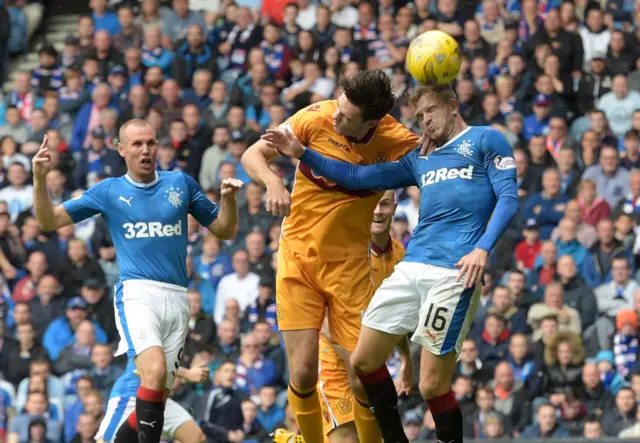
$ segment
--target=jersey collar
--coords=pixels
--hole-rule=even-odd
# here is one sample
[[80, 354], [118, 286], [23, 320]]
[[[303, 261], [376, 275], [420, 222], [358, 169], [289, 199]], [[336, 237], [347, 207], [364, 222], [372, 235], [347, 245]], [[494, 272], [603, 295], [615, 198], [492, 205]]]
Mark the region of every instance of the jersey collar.
[[390, 237], [388, 244], [384, 250], [380, 248], [372, 241], [370, 243], [370, 247], [371, 253], [375, 256], [380, 256], [385, 254], [391, 251], [392, 249], [392, 241]]
[[[466, 128], [461, 131], [455, 136], [446, 143], [443, 145], [435, 148], [433, 152], [436, 152], [448, 146], [467, 133], [472, 127], [473, 126], [467, 126]], [[427, 157], [425, 156], [421, 156], [422, 158]]]
[[132, 184], [134, 186], [140, 188], [146, 188], [150, 187], [154, 185], [158, 182], [159, 178], [157, 171], [156, 170], [154, 180], [148, 183], [144, 183], [133, 180], [128, 173], [124, 176], [128, 182]]
[[357, 144], [368, 144], [369, 142], [373, 137], [377, 128], [377, 124], [367, 132], [363, 138], [359, 140], [349, 136], [345, 136], [345, 137], [349, 142]]

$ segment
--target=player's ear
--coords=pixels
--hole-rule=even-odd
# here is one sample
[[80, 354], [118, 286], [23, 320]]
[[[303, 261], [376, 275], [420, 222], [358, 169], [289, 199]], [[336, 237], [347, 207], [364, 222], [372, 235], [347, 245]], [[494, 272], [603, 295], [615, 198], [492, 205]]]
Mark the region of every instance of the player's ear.
[[457, 99], [453, 99], [450, 101], [451, 111], [452, 115], [457, 116], [459, 113], [459, 103]]
[[124, 146], [120, 141], [117, 145], [117, 149], [120, 155], [120, 156], [124, 158]]

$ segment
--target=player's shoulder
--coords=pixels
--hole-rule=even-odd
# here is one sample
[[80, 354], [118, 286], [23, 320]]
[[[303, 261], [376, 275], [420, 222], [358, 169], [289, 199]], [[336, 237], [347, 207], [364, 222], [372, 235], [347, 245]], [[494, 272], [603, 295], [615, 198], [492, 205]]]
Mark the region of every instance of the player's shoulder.
[[376, 139], [379, 144], [384, 147], [385, 152], [389, 154], [390, 158], [386, 161], [390, 160], [394, 161], [416, 149], [418, 140], [418, 136], [411, 131], [403, 124], [399, 122], [392, 116], [387, 114], [379, 121], [376, 133]]
[[315, 103], [296, 112], [293, 117], [290, 118], [289, 121], [294, 119], [297, 121], [322, 121], [329, 117], [331, 117], [337, 108], [337, 100], [326, 100]]
[[507, 143], [506, 137], [499, 130], [494, 128], [490, 126], [470, 126], [466, 137], [479, 144], [483, 147], [496, 147], [492, 144], [499, 143]]
[[177, 187], [181, 186], [186, 186], [189, 188], [197, 184], [194, 178], [188, 174], [182, 171], [157, 171], [159, 182], [161, 182], [163, 186], [172, 186]]
[[405, 255], [406, 251], [404, 247], [400, 241], [394, 238], [391, 238], [393, 253], [394, 257], [400, 257], [400, 259]]

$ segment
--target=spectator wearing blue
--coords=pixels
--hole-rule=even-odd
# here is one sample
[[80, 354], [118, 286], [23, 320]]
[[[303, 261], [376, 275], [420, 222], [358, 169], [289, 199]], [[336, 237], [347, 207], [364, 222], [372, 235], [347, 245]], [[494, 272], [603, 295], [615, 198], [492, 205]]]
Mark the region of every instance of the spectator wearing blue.
[[112, 98], [111, 103], [120, 110], [126, 108], [128, 101], [129, 84], [128, 82], [127, 71], [123, 65], [116, 65], [110, 68], [108, 78], [108, 82], [111, 88]]
[[270, 360], [263, 357], [257, 337], [253, 333], [249, 333], [242, 336], [240, 355], [236, 363], [237, 367], [237, 373], [235, 383], [235, 387], [239, 390], [251, 395], [258, 394], [259, 390], [265, 385], [271, 385], [276, 383], [278, 377], [282, 375], [277, 373], [276, 365]]
[[211, 316], [215, 305], [216, 291], [218, 284], [223, 277], [233, 272], [231, 265], [231, 260], [229, 256], [220, 252], [220, 241], [216, 236], [209, 235], [204, 237], [203, 241], [202, 254], [193, 258], [194, 272], [200, 276], [203, 284], [198, 286], [208, 286], [208, 291], [201, 293], [202, 299], [202, 311]]
[[278, 423], [285, 420], [285, 414], [283, 408], [276, 404], [277, 392], [276, 387], [271, 385], [265, 385], [260, 389], [259, 394], [260, 403], [258, 413], [258, 419], [263, 427], [269, 432], [273, 432], [275, 429]]
[[223, 161], [223, 163], [230, 163], [235, 166], [236, 174], [236, 178], [243, 181], [245, 184], [251, 182], [251, 178], [246, 173], [240, 161], [243, 153], [247, 150], [248, 144], [247, 136], [240, 131], [233, 131], [231, 135], [231, 139], [228, 145], [227, 151], [228, 151], [227, 157]]
[[194, 75], [197, 70], [205, 70], [215, 74], [217, 65], [214, 52], [205, 41], [204, 30], [199, 24], [191, 24], [187, 30], [186, 39], [180, 41], [176, 46], [175, 54], [176, 58], [173, 67], [173, 75], [182, 87], [187, 88], [192, 85]]
[[160, 29], [156, 27], [150, 27], [145, 29], [144, 34], [144, 43], [142, 47], [142, 65], [146, 68], [159, 67], [166, 76], [170, 76], [172, 69], [171, 67], [174, 60], [174, 53], [171, 51], [162, 47], [161, 42], [162, 35]]
[[92, 96], [92, 101], [83, 105], [78, 114], [74, 123], [71, 141], [69, 146], [72, 152], [78, 152], [89, 147], [91, 140], [91, 134], [92, 130], [100, 126], [100, 113], [103, 109], [110, 108], [117, 110], [117, 107], [111, 103], [111, 91], [108, 84], [100, 84], [93, 89]]
[[111, 37], [123, 31], [118, 19], [117, 14], [107, 11], [108, 4], [107, 0], [91, 0], [89, 5], [92, 10], [92, 17], [94, 24], [95, 31], [104, 30], [108, 32]]
[[564, 216], [564, 212], [566, 208], [566, 203], [570, 200], [567, 196], [560, 193], [560, 189], [561, 185], [559, 173], [556, 168], [549, 168], [544, 171], [542, 178], [542, 191], [531, 195], [524, 205], [523, 216], [524, 219], [535, 219], [538, 223], [540, 227], [540, 239], [543, 241], [549, 239], [552, 231]]
[[597, 191], [597, 196], [602, 197], [606, 200], [610, 208], [616, 208], [619, 202], [624, 199], [626, 190], [629, 189], [629, 182], [630, 172], [620, 165], [619, 152], [615, 144], [606, 142], [603, 140], [600, 152], [598, 163], [587, 168], [583, 175], [582, 180], [590, 179], [595, 182]]
[[[63, 349], [67, 346], [75, 342], [74, 330], [87, 318], [87, 312], [88, 304], [81, 296], [75, 296], [68, 301], [65, 315], [56, 319], [50, 324], [45, 332], [43, 339], [43, 344], [48, 353], [51, 360], [56, 360]], [[107, 335], [100, 325], [93, 321], [95, 328], [96, 343], [106, 343], [107, 339]]]
[[[36, 435], [42, 435], [41, 443], [52, 443], [61, 441], [61, 422], [45, 417], [47, 401], [46, 395], [41, 392], [37, 391], [29, 394], [29, 399], [25, 407], [25, 411], [16, 416], [10, 424], [7, 437], [7, 441], [22, 442], [33, 442], [38, 441], [32, 438]], [[41, 431], [31, 431], [36, 427], [40, 427]]]
[[31, 75], [31, 84], [33, 89], [38, 95], [43, 96], [45, 91], [52, 90], [57, 91], [64, 86], [64, 82], [63, 69], [57, 64], [58, 52], [53, 45], [46, 43], [39, 49], [39, 65], [33, 71]]
[[561, 427], [558, 422], [556, 416], [556, 409], [551, 403], [545, 403], [540, 406], [536, 412], [537, 424], [533, 424], [524, 429], [518, 438], [525, 439], [564, 439], [570, 437], [569, 431]]
[[76, 426], [79, 416], [85, 412], [84, 403], [85, 396], [95, 387], [92, 377], [88, 375], [82, 375], [76, 381], [76, 386], [77, 400], [67, 406], [65, 410], [64, 433], [65, 442], [70, 442], [77, 433]]
[[254, 328], [255, 324], [262, 321], [267, 323], [275, 330], [277, 330], [277, 308], [274, 295], [275, 291], [275, 282], [271, 276], [262, 276], [258, 285], [258, 298], [246, 309], [243, 325], [243, 329], [249, 330]]
[[525, 117], [523, 124], [523, 135], [526, 141], [530, 140], [533, 136], [542, 135], [546, 136], [549, 129], [549, 119], [551, 111], [551, 99], [549, 95], [540, 93], [535, 96], [535, 99], [533, 105], [533, 114]]
[[597, 240], [589, 250], [582, 268], [581, 275], [587, 284], [593, 288], [612, 281], [612, 267], [613, 261], [617, 258], [623, 258], [627, 260], [627, 266], [635, 261], [631, 251], [625, 248], [622, 242], [614, 237], [614, 231], [613, 222], [608, 219], [601, 219], [596, 226]]
[[508, 350], [509, 350], [507, 362], [509, 363], [513, 371], [513, 375], [515, 379], [525, 384], [533, 374], [536, 367], [535, 363], [531, 357], [528, 347], [528, 340], [525, 334], [518, 333], [511, 336]]
[[102, 127], [96, 127], [91, 131], [89, 145], [88, 149], [82, 150], [76, 167], [74, 171], [75, 182], [77, 189], [85, 189], [97, 183], [101, 171], [109, 177], [122, 175], [124, 171], [122, 158], [117, 151], [107, 148], [105, 142], [105, 133]]
[[571, 255], [578, 268], [582, 268], [587, 253], [587, 249], [579, 243], [576, 237], [577, 233], [577, 227], [575, 222], [568, 218], [563, 218], [558, 225], [558, 229], [559, 235], [555, 242], [557, 249], [557, 256], [561, 257], [565, 255]]
[[181, 40], [187, 37], [187, 30], [192, 25], [198, 25], [203, 30], [207, 28], [201, 11], [190, 11], [188, 0], [173, 0], [172, 5], [172, 9], [164, 20], [162, 32], [162, 44], [165, 48], [172, 49]]

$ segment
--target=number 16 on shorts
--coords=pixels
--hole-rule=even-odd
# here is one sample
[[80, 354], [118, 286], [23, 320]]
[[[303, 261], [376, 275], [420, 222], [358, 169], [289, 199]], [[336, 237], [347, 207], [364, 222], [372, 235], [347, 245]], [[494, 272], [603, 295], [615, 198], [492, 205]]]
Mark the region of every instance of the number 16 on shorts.
[[455, 289], [438, 293], [430, 293], [426, 298], [425, 303], [421, 306], [418, 327], [413, 336], [411, 341], [421, 344], [430, 352], [436, 355], [443, 355], [453, 350], [459, 352], [463, 341], [467, 334], [477, 308], [481, 288], [478, 284], [478, 288], [461, 289]]

